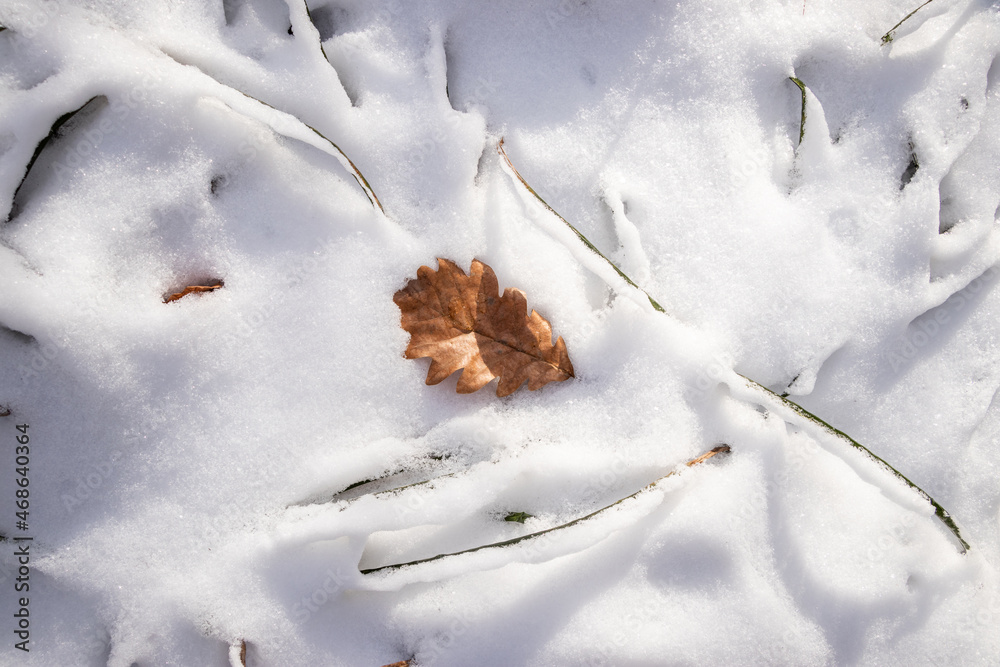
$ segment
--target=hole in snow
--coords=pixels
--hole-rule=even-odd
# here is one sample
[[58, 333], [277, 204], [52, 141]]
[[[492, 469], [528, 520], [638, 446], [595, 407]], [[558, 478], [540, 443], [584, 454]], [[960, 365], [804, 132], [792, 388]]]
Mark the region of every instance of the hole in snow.
[[35, 338], [32, 336], [2, 324], [0, 324], [0, 336], [7, 339], [20, 344], [31, 344], [35, 342]]
[[452, 79], [454, 75], [455, 67], [453, 48], [449, 34], [446, 30], [443, 40], [442, 48], [444, 53], [445, 83], [445, 93], [450, 105], [453, 109], [457, 110], [451, 96], [452, 86]]
[[210, 182], [210, 191], [212, 195], [216, 195], [230, 184], [230, 179], [228, 175], [223, 173], [224, 174], [219, 174], [213, 177]]
[[900, 190], [903, 190], [912, 180], [919, 168], [919, 162], [915, 153], [913, 145], [911, 142], [910, 147], [910, 160], [900, 177]]

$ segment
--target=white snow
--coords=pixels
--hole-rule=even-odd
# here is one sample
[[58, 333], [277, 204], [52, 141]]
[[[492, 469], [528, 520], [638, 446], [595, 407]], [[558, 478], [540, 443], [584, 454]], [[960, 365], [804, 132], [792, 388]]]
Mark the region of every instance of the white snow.
[[[12, 412], [0, 422], [0, 632], [4, 665], [236, 665], [245, 640], [248, 665], [651, 665], [1000, 664], [1000, 268], [1000, 18], [995, 1], [935, 0], [901, 25], [885, 46], [881, 36], [920, 3], [915, 0], [702, 2], [308, 0], [187, 0], [0, 0], [0, 210], [13, 216], [0, 230], [0, 404]], [[457, 377], [426, 387], [427, 360], [409, 360], [393, 294], [436, 257], [486, 262], [564, 337], [578, 377], [534, 392], [455, 394]], [[789, 397], [869, 448], [948, 509], [971, 548], [966, 553], [921, 495], [857, 450], [736, 374]], [[495, 149], [500, 138], [514, 166], [538, 193], [665, 308], [661, 314], [523, 187]], [[528, 540], [396, 569], [365, 570], [462, 551], [559, 526], [633, 494], [674, 469], [679, 473], [590, 520]], [[30, 425], [30, 529], [16, 528], [16, 425]], [[95, 98], [40, 155], [13, 201], [29, 160], [57, 118]], [[30, 591], [17, 592], [17, 537], [31, 536]], [[16, 648], [20, 597], [30, 599], [30, 652]], [[214, 278], [225, 287], [164, 304], [163, 296]], [[722, 443], [733, 451], [690, 469], [682, 464]], [[801, 94], [793, 75], [807, 86], [805, 134], [799, 143]], [[353, 175], [353, 161], [385, 209], [378, 210]], [[532, 514], [523, 524], [502, 520], [512, 511]]]

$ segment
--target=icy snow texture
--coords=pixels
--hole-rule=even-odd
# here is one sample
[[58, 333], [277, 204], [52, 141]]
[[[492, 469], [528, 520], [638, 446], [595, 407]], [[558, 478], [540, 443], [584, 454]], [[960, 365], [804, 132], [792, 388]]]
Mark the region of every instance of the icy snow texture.
[[[13, 546], [0, 543], [3, 661], [28, 665], [225, 665], [246, 639], [249, 665], [380, 665], [412, 657], [416, 665], [997, 664], [1000, 660], [1000, 399], [997, 207], [1000, 202], [1000, 29], [995, 3], [937, 0], [904, 24], [887, 47], [879, 40], [916, 2], [701, 2], [311, 0], [254, 0], [152, 2], [3, 0], [0, 14], [0, 207], [7, 211], [33, 151], [57, 117], [100, 95], [38, 159], [0, 236], [0, 404], [5, 405], [0, 531], [14, 535], [14, 424], [29, 423], [31, 440], [31, 653], [13, 649]], [[578, 379], [497, 401], [491, 390], [458, 397], [454, 379], [427, 388], [426, 361], [407, 361], [393, 293], [437, 256], [490, 263], [504, 286], [517, 286], [567, 341]], [[722, 383], [733, 369], [794, 398], [890, 462], [953, 512], [973, 550], [963, 556], [925, 502], [865, 459], [801, 420], [787, 422]], [[633, 492], [721, 441], [734, 453], [688, 471], [594, 519], [541, 540], [364, 576], [361, 570], [466, 549], [565, 523]], [[501, 135], [517, 168], [539, 193], [666, 307], [667, 317], [618, 280], [510, 177], [493, 148]], [[338, 153], [310, 127], [337, 144], [365, 175], [387, 211], [375, 210]], [[165, 305], [163, 295], [214, 277], [226, 287]], [[808, 86], [805, 136], [799, 146], [800, 93], [791, 76]], [[389, 474], [389, 479], [330, 498], [355, 482]], [[501, 520], [512, 510], [534, 514], [524, 525]], [[436, 478], [388, 495], [370, 491]]]

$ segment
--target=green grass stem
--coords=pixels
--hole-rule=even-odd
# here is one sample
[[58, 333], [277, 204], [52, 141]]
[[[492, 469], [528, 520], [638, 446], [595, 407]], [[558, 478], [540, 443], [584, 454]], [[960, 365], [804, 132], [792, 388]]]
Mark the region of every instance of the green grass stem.
[[339, 146], [316, 129], [308, 124], [303, 123], [307, 128], [311, 130], [328, 143], [345, 159], [350, 166], [354, 176], [357, 181], [362, 188], [372, 205], [376, 206], [384, 215], [385, 211], [373, 189], [361, 171]]
[[894, 33], [903, 23], [915, 14], [922, 8], [934, 0], [926, 0], [926, 1], [901, 19], [901, 20], [882, 36], [881, 41], [883, 45], [890, 43], [894, 40]]
[[[179, 64], [193, 68], [219, 85], [232, 90], [249, 99], [268, 108], [288, 115], [310, 130], [331, 146], [346, 162], [353, 176], [366, 195], [373, 207], [377, 207], [381, 213], [385, 214], [385, 210], [370, 184], [358, 167], [338, 145], [316, 129], [292, 114], [283, 111], [243, 91], [228, 85], [213, 77], [194, 65], [183, 63], [164, 51], [164, 54]], [[271, 126], [274, 131], [282, 134], [278, 130]]]
[[384, 481], [394, 476], [411, 471], [401, 468], [377, 477], [362, 480], [352, 483], [328, 497], [316, 500], [306, 500], [293, 503], [288, 507], [318, 505], [323, 504], [344, 502], [349, 505], [363, 497], [370, 495], [377, 497], [397, 493], [403, 490], [432, 483], [438, 480], [454, 477], [459, 473], [454, 472], [442, 474], [431, 478], [407, 484], [378, 491], [364, 493], [354, 498], [345, 499], [340, 497], [342, 495], [366, 485]]
[[861, 452], [880, 467], [901, 480], [934, 508], [935, 514], [948, 528], [962, 546], [962, 553], [967, 552], [971, 547], [962, 537], [959, 529], [948, 511], [932, 497], [898, 470], [876, 454], [844, 432], [825, 421], [796, 403], [753, 380], [741, 374], [736, 373], [746, 381], [751, 388], [765, 392], [769, 397], [778, 401], [785, 407], [818, 426], [830, 435], [840, 439]]
[[547, 210], [553, 214], [567, 226], [588, 249], [597, 255], [610, 265], [622, 279], [634, 288], [644, 293], [655, 310], [662, 313], [666, 313], [665, 309], [647, 292], [639, 286], [608, 258], [575, 227], [546, 202], [526, 181], [516, 169], [503, 148], [504, 141], [502, 137], [497, 145], [497, 151], [520, 182], [541, 204]]
[[[882, 468], [901, 480], [934, 508], [935, 514], [961, 544], [961, 553], [966, 553], [971, 547], [962, 537], [958, 527], [950, 514], [926, 492], [889, 464], [842, 431], [837, 429], [791, 400], [772, 391], [763, 385], [745, 376], [739, 375], [753, 388], [761, 390], [800, 417], [820, 427], [827, 433], [844, 441], [852, 447], [861, 451]], [[601, 253], [577, 230], [545, 202], [514, 168], [502, 147], [502, 138], [496, 148], [520, 182], [551, 212], [571, 228], [582, 242], [607, 262], [633, 287], [644, 292], [658, 312], [664, 312], [650, 295], [640, 288], [626, 276], [606, 257]], [[803, 91], [803, 99], [805, 87], [802, 82], [792, 78]]]
[[77, 114], [97, 99], [103, 96], [98, 95], [90, 98], [83, 104], [79, 107], [63, 114], [56, 119], [51, 126], [48, 134], [38, 142], [21, 178], [12, 198], [11, 208], [6, 215], [5, 222], [9, 222], [16, 208], [18, 195], [30, 172], [46, 146], [57, 138], [60, 128], [68, 122]]
[[[426, 563], [464, 554], [472, 553], [487, 549], [500, 548], [531, 540], [552, 532], [565, 529], [589, 520], [632, 498], [636, 497], [648, 490], [653, 488], [664, 480], [677, 474], [678, 470], [674, 470], [657, 479], [635, 492], [584, 516], [563, 524], [508, 540], [493, 543], [451, 553], [437, 555], [433, 557], [361, 570], [361, 574], [366, 575], [383, 571], [396, 570], [406, 567]], [[686, 467], [691, 467], [707, 460], [718, 454], [727, 453], [731, 450], [728, 445], [721, 445], [686, 463]], [[506, 519], [514, 522], [518, 519]]]
[[[339, 146], [315, 128], [293, 115], [288, 114], [329, 144], [346, 160], [356, 180], [368, 198], [370, 203], [377, 208], [384, 214], [385, 210], [373, 189], [361, 171]], [[238, 92], [246, 97], [255, 101], [276, 111], [282, 111], [267, 103], [244, 92], [234, 88]]]
[[[303, 0], [303, 4], [305, 9], [306, 15], [311, 25], [316, 28], [312, 15], [307, 2]], [[328, 57], [323, 46], [322, 39], [319, 35], [317, 28], [317, 32], [319, 47], [320, 51], [323, 57], [328, 63], [330, 62]]]
[[800, 122], [799, 145], [801, 145], [804, 135], [806, 120], [806, 108], [807, 102], [806, 85], [798, 78], [793, 76], [788, 78], [801, 90], [801, 105]]

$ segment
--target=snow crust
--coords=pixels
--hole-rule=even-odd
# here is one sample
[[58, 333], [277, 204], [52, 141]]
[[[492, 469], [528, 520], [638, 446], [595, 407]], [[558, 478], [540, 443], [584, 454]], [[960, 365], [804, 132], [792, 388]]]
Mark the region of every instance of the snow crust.
[[[14, 546], [0, 542], [0, 603], [5, 665], [234, 665], [246, 640], [248, 665], [650, 665], [997, 664], [1000, 660], [1000, 290], [1000, 20], [995, 2], [936, 0], [903, 24], [885, 46], [880, 39], [916, 2], [557, 0], [539, 3], [370, 0], [246, 0], [157, 2], [2, 0], [0, 15], [0, 207], [14, 214], [0, 230], [0, 403], [13, 413], [0, 419], [4, 443], [26, 422], [31, 438], [31, 651], [14, 649]], [[427, 360], [409, 361], [392, 294], [437, 257], [489, 263], [503, 287], [516, 286], [566, 341], [578, 378], [505, 398], [454, 393], [457, 377], [425, 387]], [[790, 398], [863, 444], [948, 508], [971, 547], [965, 554], [925, 500], [862, 454], [742, 383], [738, 373]], [[523, 188], [495, 150], [500, 137], [516, 168], [538, 193], [665, 308], [660, 314]], [[679, 473], [586, 522], [530, 540], [399, 569], [364, 570], [461, 551], [559, 526], [633, 494], [674, 469]], [[3, 446], [0, 533], [15, 537], [13, 444]], [[87, 105], [40, 156], [18, 192], [26, 165], [58, 116]], [[225, 287], [164, 305], [163, 296], [213, 278]], [[682, 464], [721, 443], [733, 452], [687, 470]], [[801, 93], [790, 77], [805, 83], [806, 121], [800, 144]], [[385, 212], [360, 187], [351, 163], [365, 176]], [[502, 520], [512, 511], [532, 514], [523, 524]]]

